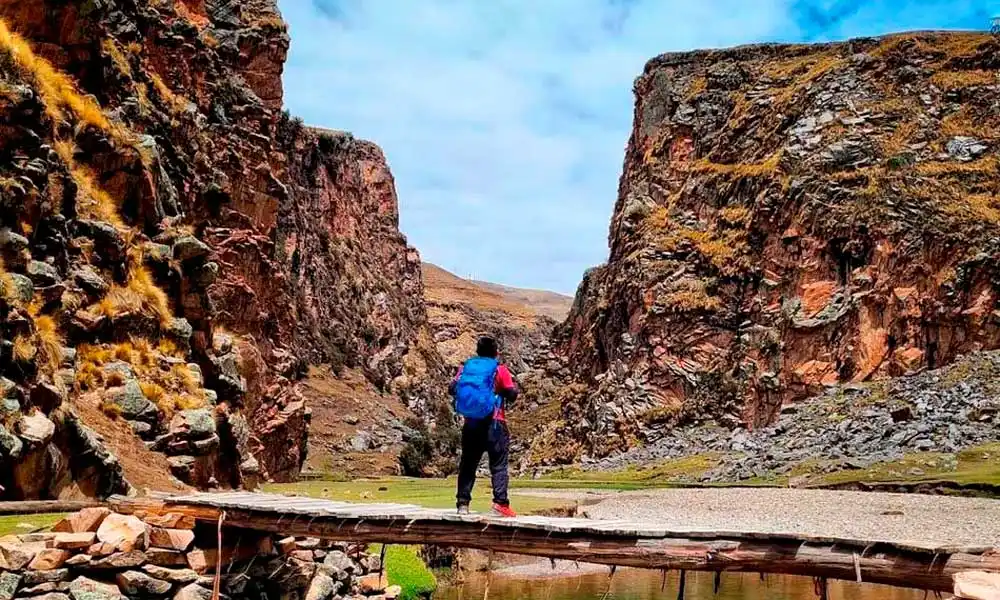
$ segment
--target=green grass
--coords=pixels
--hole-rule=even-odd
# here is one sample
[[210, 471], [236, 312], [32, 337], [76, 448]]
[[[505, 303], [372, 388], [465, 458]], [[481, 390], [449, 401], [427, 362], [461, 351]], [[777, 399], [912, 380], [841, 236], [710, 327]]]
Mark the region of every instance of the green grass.
[[1000, 442], [967, 449], [956, 454], [926, 453], [916, 453], [907, 455], [896, 461], [875, 464], [866, 469], [841, 471], [821, 476], [815, 483], [821, 485], [833, 485], [856, 482], [881, 483], [919, 483], [952, 482], [959, 484], [979, 484], [1000, 485]]
[[[326, 498], [341, 501], [402, 503], [415, 504], [429, 508], [449, 508], [455, 506], [456, 478], [425, 479], [393, 477], [381, 479], [361, 479], [349, 482], [316, 480], [282, 484], [272, 484], [264, 486], [265, 491], [288, 494], [295, 494]], [[573, 503], [564, 500], [518, 495], [517, 488], [548, 487], [534, 482], [527, 486], [521, 482], [513, 482], [510, 498], [515, 509], [524, 514], [563, 507]], [[473, 493], [472, 511], [489, 511], [491, 503], [491, 488], [487, 477], [486, 482], [479, 478]]]
[[[400, 600], [415, 600], [421, 598], [429, 598], [437, 588], [437, 579], [419, 556], [419, 548], [415, 546], [402, 546], [396, 545], [387, 547], [385, 558], [385, 571], [389, 585], [400, 585], [401, 591]], [[373, 553], [381, 551], [381, 546], [373, 545], [370, 550]]]
[[48, 529], [64, 517], [66, 514], [60, 513], [56, 514], [14, 515], [0, 516], [0, 536], [23, 534]]

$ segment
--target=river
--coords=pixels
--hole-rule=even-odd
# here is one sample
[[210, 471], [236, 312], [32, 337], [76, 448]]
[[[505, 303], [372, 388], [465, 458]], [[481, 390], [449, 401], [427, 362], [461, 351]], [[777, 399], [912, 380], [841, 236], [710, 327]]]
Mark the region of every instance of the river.
[[[674, 572], [668, 574], [664, 585], [662, 574], [654, 571], [620, 568], [610, 580], [606, 573], [593, 573], [572, 577], [512, 577], [499, 573], [489, 578], [489, 598], [493, 600], [565, 600], [588, 599], [625, 600], [660, 600], [677, 597], [679, 574]], [[692, 573], [687, 573], [685, 599], [690, 600], [811, 600], [817, 598], [812, 579], [803, 577], [781, 576], [769, 576], [763, 580], [756, 574], [723, 574], [718, 595], [714, 594], [714, 575], [710, 573]], [[828, 590], [830, 600], [924, 600], [924, 591], [830, 580]], [[483, 599], [488, 577], [482, 573], [466, 574], [463, 584], [443, 585], [434, 595], [434, 600], [478, 600]]]

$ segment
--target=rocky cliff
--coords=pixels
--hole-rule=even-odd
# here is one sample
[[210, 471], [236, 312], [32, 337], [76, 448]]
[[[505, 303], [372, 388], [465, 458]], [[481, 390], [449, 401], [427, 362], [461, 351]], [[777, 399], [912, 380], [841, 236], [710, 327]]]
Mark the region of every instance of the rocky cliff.
[[478, 336], [491, 335], [497, 339], [505, 362], [517, 373], [524, 373], [547, 352], [550, 334], [558, 321], [566, 317], [572, 299], [549, 292], [511, 288], [488, 283], [465, 280], [434, 265], [425, 263], [422, 267], [424, 294], [430, 326], [437, 349], [451, 369], [455, 369], [474, 353]]
[[200, 486], [251, 485], [263, 478], [294, 478], [304, 462], [309, 414], [300, 389], [309, 363], [358, 369], [377, 389], [398, 395], [417, 412], [434, 400], [425, 390], [444, 372], [425, 327], [419, 258], [399, 232], [394, 182], [380, 149], [343, 133], [310, 129], [281, 111], [281, 71], [290, 40], [273, 0], [122, 0], [80, 3], [0, 0], [0, 246], [4, 262], [0, 361], [5, 409], [0, 437], [0, 481], [5, 499], [123, 491], [129, 485], [180, 485], [162, 473], [167, 467], [179, 480]]
[[768, 45], [664, 55], [651, 60], [635, 83], [635, 115], [610, 232], [610, 260], [585, 276], [570, 317], [558, 333], [558, 351], [579, 391], [563, 401], [559, 419], [536, 444], [535, 462], [567, 462], [585, 456], [603, 456], [662, 439], [676, 425], [705, 420], [757, 428], [775, 420], [782, 406], [834, 384], [883, 378], [947, 364], [963, 353], [999, 346], [997, 261], [1000, 241], [996, 126], [1000, 121], [997, 38], [974, 33], [917, 33], [815, 46]]

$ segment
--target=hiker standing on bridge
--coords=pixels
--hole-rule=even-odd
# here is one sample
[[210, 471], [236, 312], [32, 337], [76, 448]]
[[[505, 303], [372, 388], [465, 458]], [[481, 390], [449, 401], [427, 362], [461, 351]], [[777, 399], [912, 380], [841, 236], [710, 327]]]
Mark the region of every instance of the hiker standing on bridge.
[[519, 391], [508, 368], [499, 362], [497, 341], [485, 335], [477, 341], [476, 356], [470, 359], [462, 366], [449, 387], [449, 392], [453, 397], [455, 410], [464, 417], [457, 495], [458, 514], [467, 514], [479, 464], [484, 452], [488, 455], [493, 489], [493, 511], [501, 516], [513, 517], [517, 514], [511, 509], [508, 494], [508, 460], [510, 436], [505, 417], [505, 407], [517, 398]]

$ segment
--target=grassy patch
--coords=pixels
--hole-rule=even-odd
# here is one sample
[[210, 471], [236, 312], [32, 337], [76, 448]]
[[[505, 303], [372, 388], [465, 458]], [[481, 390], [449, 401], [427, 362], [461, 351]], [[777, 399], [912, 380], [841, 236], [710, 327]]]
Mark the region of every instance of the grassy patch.
[[[339, 501], [378, 503], [401, 503], [414, 504], [430, 508], [449, 508], [455, 506], [456, 478], [433, 479], [394, 477], [381, 479], [369, 479], [350, 481], [327, 481], [319, 480], [267, 485], [264, 491], [288, 494], [294, 494], [333, 499]], [[511, 499], [515, 509], [522, 513], [530, 513], [558, 508], [568, 505], [565, 500], [525, 496], [517, 494], [517, 488], [529, 487], [516, 480], [512, 485]], [[478, 478], [473, 495], [472, 510], [486, 512], [491, 508], [491, 490], [489, 479]]]
[[0, 516], [0, 536], [22, 534], [45, 530], [51, 527], [66, 515], [62, 513], [53, 513], [49, 514], [23, 515], [10, 515]]
[[[389, 585], [397, 585], [401, 587], [400, 600], [415, 600], [419, 598], [429, 598], [437, 588], [437, 579], [420, 557], [416, 546], [405, 546], [393, 545], [386, 549], [384, 568]], [[376, 553], [381, 551], [381, 545], [372, 545], [370, 552]]]
[[841, 471], [824, 475], [811, 482], [812, 485], [836, 485], [856, 482], [877, 483], [916, 483], [953, 482], [959, 484], [983, 484], [1000, 485], [1000, 442], [967, 449], [956, 454], [928, 453], [915, 453], [906, 455], [900, 460], [876, 464], [866, 469]]

